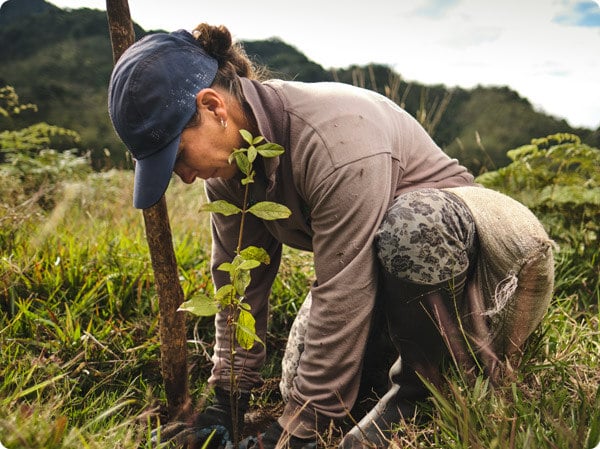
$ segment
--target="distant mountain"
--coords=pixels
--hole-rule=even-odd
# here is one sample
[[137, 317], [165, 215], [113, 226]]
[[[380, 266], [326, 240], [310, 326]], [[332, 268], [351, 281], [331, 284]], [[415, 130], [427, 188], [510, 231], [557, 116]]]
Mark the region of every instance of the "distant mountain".
[[0, 6], [0, 27], [7, 26], [22, 18], [44, 13], [53, 10], [58, 10], [59, 8], [43, 0], [8, 0]]
[[[76, 130], [82, 135], [84, 147], [94, 150], [97, 165], [106, 164], [104, 148], [111, 152], [110, 164], [125, 166], [125, 151], [114, 131], [107, 114], [107, 86], [113, 64], [111, 47], [105, 11], [86, 9], [66, 10], [58, 8], [42, 0], [9, 0], [0, 7], [0, 85], [14, 86], [23, 103], [31, 102], [38, 105], [39, 113], [26, 113], [12, 120], [0, 119], [0, 129], [15, 128], [42, 121]], [[269, 69], [274, 77], [310, 82], [336, 81], [358, 85], [387, 95], [420, 120], [438, 143], [451, 155], [458, 157], [476, 173], [483, 169], [506, 165], [506, 150], [529, 142], [533, 138], [559, 132], [574, 132], [589, 144], [600, 147], [600, 130], [574, 129], [565, 121], [534, 110], [530, 102], [508, 87], [479, 87], [469, 90], [454, 88], [450, 89], [442, 85], [430, 86], [403, 80], [401, 75], [382, 65], [356, 66], [327, 71], [293, 47], [277, 39], [242, 42], [249, 56]], [[150, 33], [135, 24], [136, 39]]]

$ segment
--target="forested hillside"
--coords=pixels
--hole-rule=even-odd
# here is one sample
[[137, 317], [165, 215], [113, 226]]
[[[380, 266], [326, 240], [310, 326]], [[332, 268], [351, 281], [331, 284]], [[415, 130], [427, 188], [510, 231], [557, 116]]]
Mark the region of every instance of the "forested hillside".
[[[105, 11], [89, 9], [63, 10], [41, 0], [9, 0], [0, 7], [0, 86], [11, 85], [16, 89], [22, 103], [35, 103], [38, 107], [38, 113], [24, 112], [16, 118], [0, 118], [0, 129], [15, 129], [40, 121], [76, 130], [82, 137], [82, 149], [93, 151], [97, 165], [106, 164], [105, 149], [109, 150], [112, 165], [125, 166], [124, 151], [109, 122], [106, 107], [106, 89], [113, 62]], [[477, 87], [473, 89], [449, 88], [443, 85], [430, 86], [402, 79], [402, 75], [384, 66], [351, 67], [326, 70], [286, 43], [276, 39], [244, 42], [247, 53], [259, 63], [268, 67], [275, 77], [305, 81], [337, 81], [359, 85], [378, 91], [392, 98], [420, 120], [440, 145], [450, 154], [458, 157], [476, 173], [506, 165], [506, 150], [529, 142], [532, 137], [560, 132], [571, 132], [580, 136], [585, 143], [596, 146], [600, 145], [600, 130], [574, 129], [564, 120], [536, 111], [528, 100], [506, 86]], [[138, 38], [148, 32], [136, 25], [135, 30]]]

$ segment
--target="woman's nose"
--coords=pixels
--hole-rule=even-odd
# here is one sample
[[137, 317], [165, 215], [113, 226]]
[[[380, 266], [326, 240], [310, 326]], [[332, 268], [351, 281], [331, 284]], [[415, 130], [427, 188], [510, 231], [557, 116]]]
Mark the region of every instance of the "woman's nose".
[[194, 171], [186, 167], [184, 167], [176, 165], [174, 169], [175, 174], [177, 174], [184, 183], [189, 184], [193, 183], [196, 179], [196, 175]]

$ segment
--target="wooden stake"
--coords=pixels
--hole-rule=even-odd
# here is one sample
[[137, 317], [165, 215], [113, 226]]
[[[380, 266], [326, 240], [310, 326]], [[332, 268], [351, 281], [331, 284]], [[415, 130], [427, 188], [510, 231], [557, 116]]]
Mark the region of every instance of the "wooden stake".
[[[176, 311], [184, 299], [178, 275], [177, 263], [173, 248], [172, 237], [165, 198], [163, 196], [157, 204], [143, 211], [146, 233], [159, 301], [161, 354], [161, 368], [166, 394], [169, 419], [183, 419], [191, 413], [191, 402], [189, 393], [187, 359], [185, 313]], [[118, 60], [123, 53], [135, 40], [133, 25], [127, 0], [106, 0], [107, 13], [114, 63]]]

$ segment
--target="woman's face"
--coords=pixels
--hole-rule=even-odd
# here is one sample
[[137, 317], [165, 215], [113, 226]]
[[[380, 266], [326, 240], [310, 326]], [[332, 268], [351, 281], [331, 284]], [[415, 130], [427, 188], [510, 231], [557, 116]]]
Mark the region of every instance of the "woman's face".
[[231, 108], [227, 108], [222, 96], [212, 89], [205, 89], [197, 95], [197, 111], [196, 124], [184, 129], [181, 136], [178, 154], [174, 168], [174, 172], [186, 183], [192, 183], [197, 178], [207, 179], [212, 178], [219, 178], [230, 179], [239, 171], [236, 163], [230, 164], [228, 159], [234, 148], [238, 148], [244, 143], [238, 130], [240, 125]]
[[202, 120], [202, 123], [183, 129], [178, 154], [174, 168], [174, 172], [186, 183], [192, 183], [197, 178], [207, 179], [212, 178], [220, 178], [229, 179], [237, 173], [238, 169], [235, 163], [229, 164], [228, 159], [233, 149], [240, 147], [240, 134], [236, 135], [229, 129], [222, 126], [217, 120]]

